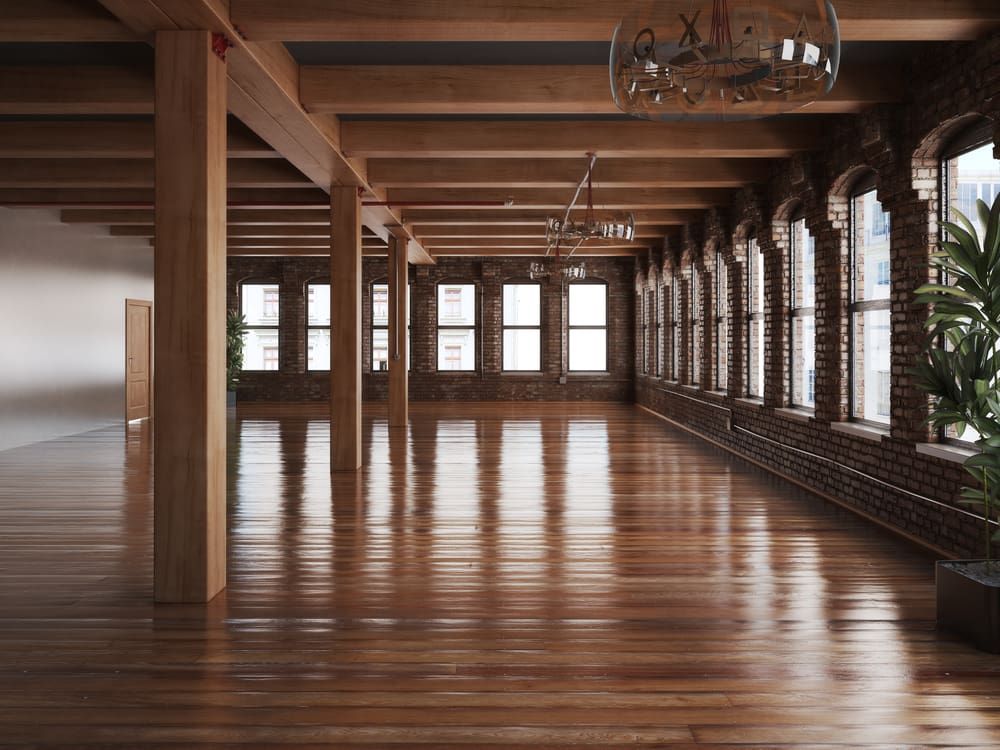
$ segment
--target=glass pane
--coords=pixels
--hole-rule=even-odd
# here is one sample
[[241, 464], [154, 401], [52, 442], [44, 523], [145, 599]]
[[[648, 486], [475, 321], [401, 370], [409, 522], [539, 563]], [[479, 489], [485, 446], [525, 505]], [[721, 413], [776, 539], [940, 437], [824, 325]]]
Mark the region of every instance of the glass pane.
[[748, 395], [757, 398], [763, 397], [764, 364], [764, 351], [763, 346], [764, 322], [762, 318], [749, 321], [749, 330], [750, 334], [749, 341]]
[[814, 319], [812, 315], [793, 318], [792, 388], [792, 405], [812, 408], [815, 404], [815, 334]]
[[503, 325], [540, 326], [540, 286], [536, 284], [503, 284]]
[[[438, 325], [475, 325], [475, 286], [471, 284], [439, 284], [438, 289]], [[465, 369], [463, 368], [446, 368], [450, 369]]]
[[696, 322], [692, 324], [690, 335], [689, 359], [691, 371], [691, 383], [694, 385], [700, 385], [701, 379], [701, 325]]
[[503, 332], [503, 369], [509, 371], [540, 371], [540, 331], [536, 329], [508, 329]]
[[388, 285], [384, 283], [372, 285], [372, 322], [373, 326], [387, 326], [389, 319], [389, 302]]
[[607, 287], [603, 284], [594, 283], [584, 284], [578, 283], [569, 285], [568, 297], [569, 301], [569, 326], [606, 326], [606, 297]]
[[438, 329], [438, 370], [471, 371], [475, 369], [475, 329]]
[[987, 143], [982, 146], [950, 160], [947, 171], [949, 183], [947, 187], [951, 212], [951, 219], [955, 220], [954, 211], [959, 211], [971, 221], [982, 239], [983, 230], [976, 207], [976, 200], [981, 199], [991, 206], [995, 197], [1000, 191], [1000, 161], [993, 158], [993, 144]]
[[804, 218], [792, 222], [793, 292], [792, 308], [799, 308], [813, 307], [815, 303], [815, 242], [806, 226]]
[[755, 238], [750, 238], [748, 247], [750, 283], [749, 284], [750, 310], [751, 314], [763, 313], [764, 301], [763, 255]]
[[241, 284], [241, 311], [249, 326], [262, 325], [278, 325], [279, 319], [279, 288], [277, 284], [272, 283], [268, 284]]
[[891, 294], [890, 281], [890, 231], [889, 214], [883, 210], [874, 190], [854, 197], [854, 263], [855, 285], [855, 301], [883, 299], [889, 299]]
[[372, 372], [388, 371], [388, 333], [387, 329], [374, 329], [372, 337]]
[[330, 307], [330, 284], [308, 284], [307, 289], [307, 312], [309, 325], [330, 325], [331, 320]]
[[660, 285], [657, 289], [657, 313], [656, 336], [657, 352], [656, 377], [663, 377], [664, 357], [664, 343], [662, 339], [663, 335], [665, 320], [664, 299], [665, 301], [665, 288]]
[[606, 330], [600, 329], [570, 329], [569, 334], [569, 371], [603, 371], [607, 370], [606, 351]]
[[307, 370], [330, 370], [330, 333], [329, 329], [310, 329], [308, 332], [307, 343], [308, 347], [307, 364]]
[[888, 424], [890, 420], [890, 403], [891, 343], [890, 324], [891, 316], [889, 310], [876, 310], [854, 314], [852, 321], [854, 340], [854, 417]]
[[717, 328], [717, 336], [716, 340], [717, 352], [717, 369], [716, 386], [718, 390], [726, 390], [728, 386], [728, 318], [724, 316], [719, 321]]
[[249, 329], [244, 336], [244, 370], [256, 370], [277, 371], [279, 367], [279, 335], [277, 329]]

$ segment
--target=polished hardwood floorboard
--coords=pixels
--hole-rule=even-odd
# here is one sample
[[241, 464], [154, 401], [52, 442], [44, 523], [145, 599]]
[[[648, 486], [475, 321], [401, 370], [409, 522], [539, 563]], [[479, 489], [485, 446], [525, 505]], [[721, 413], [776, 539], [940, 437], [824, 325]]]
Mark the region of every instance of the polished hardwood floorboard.
[[903, 542], [628, 405], [453, 404], [414, 404], [408, 433], [388, 430], [383, 409], [365, 410], [365, 470], [329, 476], [329, 429], [320, 411], [302, 406], [242, 408], [229, 425], [229, 588], [207, 607], [151, 604], [151, 461], [148, 425], [109, 429], [0, 452], [0, 746], [169, 748], [236, 747], [548, 748], [695, 747], [839, 748], [1000, 747], [1000, 658], [977, 652], [933, 629], [933, 559]]

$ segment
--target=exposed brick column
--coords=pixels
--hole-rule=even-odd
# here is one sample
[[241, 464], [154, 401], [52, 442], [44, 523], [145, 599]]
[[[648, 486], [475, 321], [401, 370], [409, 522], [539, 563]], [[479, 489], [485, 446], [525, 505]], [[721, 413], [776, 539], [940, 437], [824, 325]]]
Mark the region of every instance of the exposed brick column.
[[[712, 390], [715, 386], [715, 372], [717, 359], [715, 355], [715, 274], [714, 263], [709, 273], [706, 254], [703, 254], [699, 270], [700, 296], [701, 309], [699, 313], [702, 321], [701, 330], [701, 341], [696, 343], [696, 355], [701, 357], [700, 387], [704, 390]], [[710, 260], [714, 262], [714, 251]]]
[[480, 336], [483, 343], [481, 355], [481, 367], [484, 374], [499, 374], [502, 369], [502, 281], [500, 265], [494, 260], [484, 259], [481, 266], [481, 282], [479, 291], [480, 295], [482, 315]]
[[790, 301], [790, 280], [788, 271], [790, 246], [790, 228], [787, 220], [772, 221], [770, 225], [762, 228], [758, 241], [763, 257], [765, 294], [764, 305], [764, 369], [763, 399], [766, 407], [784, 407], [789, 404], [791, 387], [788, 359]]
[[430, 273], [432, 266], [416, 266], [412, 290], [415, 303], [412, 308], [411, 331], [411, 372], [416, 373], [433, 373], [436, 369], [436, 323], [437, 309], [436, 284]]
[[678, 339], [678, 365], [677, 382], [684, 384], [692, 384], [690, 354], [691, 348], [691, 283], [689, 270], [684, 270], [681, 274], [678, 286], [680, 306], [680, 319], [678, 323], [679, 334]]
[[734, 398], [740, 398], [746, 395], [745, 377], [747, 356], [747, 343], [746, 288], [747, 280], [745, 263], [737, 261], [730, 256], [727, 260], [727, 286], [729, 323], [727, 339], [728, 353], [727, 396]]
[[815, 398], [815, 417], [821, 421], [837, 422], [847, 419], [848, 350], [847, 303], [849, 275], [843, 250], [842, 237], [848, 226], [848, 216], [830, 209], [822, 219], [812, 215], [807, 218], [807, 225], [816, 243], [815, 268], [815, 361], [816, 365]]

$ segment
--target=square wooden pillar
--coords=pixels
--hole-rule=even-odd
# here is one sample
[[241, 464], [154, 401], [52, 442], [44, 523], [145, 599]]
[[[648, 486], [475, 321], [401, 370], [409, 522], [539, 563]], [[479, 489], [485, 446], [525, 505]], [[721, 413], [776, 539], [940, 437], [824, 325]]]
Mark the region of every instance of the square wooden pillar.
[[331, 245], [330, 264], [331, 286], [331, 471], [355, 471], [362, 466], [361, 421], [362, 403], [362, 287], [361, 204], [358, 188], [354, 186], [339, 186], [331, 188]]
[[389, 427], [406, 427], [408, 422], [408, 272], [407, 238], [390, 236], [388, 245], [389, 287], [389, 322], [388, 326], [389, 348], [389, 389], [388, 393]]
[[155, 49], [155, 191], [154, 454], [154, 591], [157, 602], [207, 602], [226, 586], [226, 421], [225, 417], [226, 195], [226, 65], [211, 50], [211, 33], [206, 31], [158, 31]]

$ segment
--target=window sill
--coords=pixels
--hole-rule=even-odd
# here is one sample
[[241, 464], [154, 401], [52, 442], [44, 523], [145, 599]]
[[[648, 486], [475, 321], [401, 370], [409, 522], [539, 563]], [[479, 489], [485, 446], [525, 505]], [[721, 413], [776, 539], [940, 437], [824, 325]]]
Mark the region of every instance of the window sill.
[[861, 424], [853, 422], [836, 422], [829, 425], [832, 431], [874, 442], [881, 442], [883, 438], [889, 436], [889, 431], [865, 424]]
[[962, 464], [969, 458], [979, 451], [947, 444], [935, 443], [917, 443], [916, 448], [917, 454], [937, 458], [945, 461]]
[[778, 408], [774, 410], [775, 414], [786, 418], [792, 421], [803, 423], [810, 423], [814, 418], [814, 412], [795, 408]]
[[764, 404], [762, 399], [749, 397], [741, 397], [733, 399], [734, 403], [742, 406], [751, 407], [758, 409], [762, 409]]
[[607, 371], [574, 371], [572, 372], [567, 372], [566, 377], [570, 379], [579, 378], [611, 378], [611, 373]]
[[545, 374], [542, 370], [534, 371], [518, 371], [512, 370], [510, 371], [500, 371], [500, 377], [531, 377], [536, 378]]

